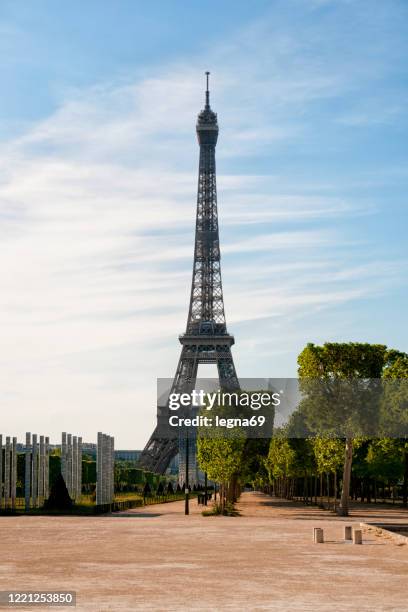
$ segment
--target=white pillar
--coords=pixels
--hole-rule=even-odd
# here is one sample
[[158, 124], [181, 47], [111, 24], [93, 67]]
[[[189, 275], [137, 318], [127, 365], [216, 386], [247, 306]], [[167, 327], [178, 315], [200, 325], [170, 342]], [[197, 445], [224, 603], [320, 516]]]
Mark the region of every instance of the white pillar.
[[49, 495], [49, 441], [49, 437], [45, 437], [45, 451], [44, 472], [44, 495], [45, 499], [48, 499]]
[[17, 472], [17, 438], [13, 436], [12, 440], [11, 457], [11, 505], [13, 509], [15, 509], [16, 503], [16, 494]]
[[106, 456], [107, 478], [106, 501], [106, 503], [111, 503], [111, 494], [112, 472], [112, 466], [111, 443], [111, 437], [108, 435], [106, 435]]
[[25, 452], [25, 488], [24, 486], [25, 494], [25, 509], [27, 512], [30, 508], [31, 488], [31, 433], [26, 431]]
[[6, 437], [5, 454], [5, 458], [4, 465], [5, 463], [4, 481], [5, 491], [4, 489], [5, 508], [9, 508], [10, 488], [10, 437], [8, 436]]
[[108, 498], [109, 476], [109, 471], [107, 463], [108, 459], [107, 446], [107, 435], [103, 433], [102, 449], [103, 447], [102, 458], [102, 470], [103, 478], [102, 482], [103, 498], [103, 502], [104, 504], [108, 503]]
[[68, 486], [67, 483], [67, 436], [66, 432], [62, 432], [61, 447], [61, 473], [63, 477], [66, 486]]
[[67, 434], [67, 482], [66, 482], [69, 495], [72, 499], [72, 469], [73, 465], [72, 440], [72, 434]]
[[4, 493], [3, 480], [3, 441], [3, 437], [1, 433], [0, 436], [0, 508], [4, 507], [3, 506]]
[[33, 434], [32, 439], [32, 504], [35, 509], [38, 505], [38, 451], [37, 434]]
[[72, 480], [72, 497], [75, 501], [77, 497], [77, 488], [78, 466], [78, 445], [77, 436], [73, 436], [72, 440], [73, 450], [73, 457]]
[[114, 438], [101, 432], [98, 432], [97, 445], [97, 473], [96, 496], [96, 501], [97, 505], [104, 504], [108, 504], [112, 503], [114, 495]]
[[114, 442], [114, 438], [113, 436], [110, 438], [111, 442], [111, 463], [112, 461], [111, 468], [111, 489], [110, 494], [111, 504], [114, 500], [114, 484], [115, 464], [115, 459]]
[[96, 494], [96, 504], [98, 505], [102, 504], [102, 475], [103, 477], [102, 470], [102, 450], [103, 434], [100, 432], [98, 432], [97, 437], [97, 466], [96, 464], [97, 471]]
[[44, 499], [44, 436], [40, 434], [39, 451], [39, 459], [38, 482], [38, 487], [39, 505], [42, 506]]
[[82, 437], [78, 437], [78, 446], [77, 475], [77, 500], [80, 501], [82, 494]]

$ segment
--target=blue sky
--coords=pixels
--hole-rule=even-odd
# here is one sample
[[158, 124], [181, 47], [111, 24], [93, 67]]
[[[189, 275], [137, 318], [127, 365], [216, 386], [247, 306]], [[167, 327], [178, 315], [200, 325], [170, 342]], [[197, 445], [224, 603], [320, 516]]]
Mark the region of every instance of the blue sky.
[[185, 327], [191, 276], [198, 156], [194, 121], [203, 104], [204, 70], [211, 70], [211, 100], [221, 123], [217, 159], [225, 304], [229, 328], [236, 338], [234, 356], [239, 376], [295, 376], [297, 355], [307, 341], [370, 341], [408, 350], [405, 309], [407, 300], [407, 112], [408, 7], [404, 1], [374, 2], [361, 0], [287, 0], [280, 2], [72, 2], [14, 1], [0, 4], [0, 127], [1, 339], [2, 433], [22, 436], [25, 430], [44, 432], [56, 440], [64, 429], [93, 440], [98, 429], [116, 435], [118, 447], [142, 447], [155, 422], [155, 377], [172, 377], [179, 357], [178, 335]]

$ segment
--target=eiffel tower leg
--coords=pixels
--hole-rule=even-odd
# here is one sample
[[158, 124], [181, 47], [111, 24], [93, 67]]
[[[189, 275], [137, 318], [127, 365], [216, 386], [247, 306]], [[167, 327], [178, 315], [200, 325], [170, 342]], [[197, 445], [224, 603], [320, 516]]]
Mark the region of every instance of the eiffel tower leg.
[[[169, 415], [169, 409], [167, 405], [166, 407], [158, 407], [158, 423], [143, 451], [138, 462], [143, 469], [157, 473], [164, 473], [168, 467], [169, 464], [179, 451], [180, 442], [182, 446], [183, 433], [181, 431], [179, 439], [175, 438], [169, 439], [166, 434]], [[196, 354], [191, 354], [187, 347], [183, 347], [174, 379], [171, 388], [170, 393], [190, 393], [194, 388], [196, 381], [198, 365], [196, 358]]]
[[[139, 465], [146, 470], [158, 473], [164, 473], [174, 456], [179, 452], [179, 481], [181, 485], [185, 482], [185, 433], [182, 428], [179, 433], [179, 439], [169, 439], [166, 435], [169, 413], [168, 405], [164, 407], [158, 407], [158, 423], [139, 459]], [[200, 345], [192, 347], [188, 345], [183, 347], [170, 393], [191, 393], [195, 386], [197, 377], [198, 365], [200, 361]], [[240, 388], [230, 347], [221, 345], [217, 347], [215, 358], [217, 365], [220, 388], [227, 391], [238, 391]], [[194, 484], [197, 478], [196, 449], [196, 437], [193, 432], [190, 436], [190, 452], [189, 481]]]
[[175, 376], [170, 393], [189, 393], [194, 389], [196, 382], [198, 367], [198, 356], [197, 349], [191, 350], [188, 346], [183, 346]]
[[240, 387], [233, 360], [231, 352], [229, 347], [223, 347], [222, 356], [217, 357], [217, 363], [218, 373], [220, 384], [221, 390], [236, 391], [240, 389]]

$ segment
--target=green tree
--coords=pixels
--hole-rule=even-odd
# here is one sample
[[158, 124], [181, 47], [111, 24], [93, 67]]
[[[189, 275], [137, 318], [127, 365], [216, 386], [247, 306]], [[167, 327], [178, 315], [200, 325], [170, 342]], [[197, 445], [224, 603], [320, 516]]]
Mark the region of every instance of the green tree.
[[348, 516], [348, 507], [353, 449], [353, 441], [368, 426], [375, 426], [378, 417], [377, 402], [379, 395], [378, 382], [386, 362], [387, 352], [385, 345], [360, 343], [326, 343], [322, 346], [308, 344], [298, 357], [300, 386], [303, 396], [301, 403], [301, 409], [308, 425], [314, 432], [335, 431], [338, 436], [345, 439], [345, 447], [341, 498], [339, 514]]
[[329, 478], [328, 473], [334, 473], [334, 487], [335, 493], [334, 510], [336, 510], [337, 473], [339, 468], [344, 464], [344, 449], [345, 447], [344, 440], [326, 435], [324, 436], [317, 436], [310, 439], [316, 463], [317, 473], [321, 475], [325, 473], [327, 474], [327, 478]]
[[[205, 471], [210, 479], [220, 483], [220, 498], [223, 506], [226, 493], [228, 496], [228, 500], [233, 502], [237, 496], [237, 492], [239, 481], [252, 482], [262, 480], [264, 470], [263, 457], [268, 453], [269, 439], [252, 439], [247, 435], [248, 431], [245, 427], [241, 428], [236, 427], [229, 429], [225, 432], [220, 428], [208, 429], [204, 426], [199, 429], [197, 444], [197, 457], [200, 468]], [[259, 401], [261, 395], [273, 395], [273, 391], [267, 390], [245, 392], [241, 391], [241, 400], [228, 401], [223, 405], [217, 405], [212, 408], [211, 416], [228, 419], [240, 418], [248, 421], [257, 414], [263, 414], [266, 418], [266, 424], [261, 433], [263, 436], [270, 435], [272, 431], [275, 411], [273, 405], [261, 408], [260, 412], [254, 412], [251, 407], [252, 400]], [[203, 407], [202, 416], [208, 416], [207, 410]]]
[[370, 474], [376, 478], [385, 481], [389, 481], [395, 484], [403, 475], [403, 464], [400, 440], [391, 438], [373, 439], [369, 445], [366, 457], [366, 460]]
[[395, 446], [402, 458], [403, 466], [403, 504], [406, 508], [408, 504], [408, 354], [396, 351], [389, 351], [387, 363], [383, 373], [384, 383], [384, 388], [383, 399], [381, 409], [381, 426], [383, 431], [387, 437], [392, 436], [394, 440], [393, 446]]
[[200, 468], [208, 474], [208, 477], [221, 485], [220, 494], [221, 509], [224, 510], [226, 493], [229, 488], [228, 486], [239, 473], [242, 467], [243, 453], [245, 445], [245, 437], [241, 431], [230, 429], [228, 437], [220, 430], [212, 431], [210, 435], [206, 435], [203, 431], [200, 432], [197, 440], [197, 458]]
[[290, 439], [286, 437], [282, 430], [273, 437], [271, 441], [268, 455], [265, 461], [271, 480], [279, 478], [291, 477], [295, 475], [297, 466], [297, 458], [295, 449], [291, 447]]
[[323, 436], [317, 436], [311, 439], [311, 442], [316, 460], [317, 473], [335, 472], [343, 465], [344, 459], [344, 449], [345, 445], [343, 440], [335, 437]]
[[268, 454], [270, 442], [270, 438], [248, 438], [246, 441], [241, 463], [240, 478], [243, 483], [250, 483], [254, 486], [262, 487], [268, 484], [268, 475], [264, 461]]
[[267, 457], [265, 463], [269, 476], [271, 482], [276, 481], [278, 485], [278, 494], [284, 497], [291, 497], [294, 483], [294, 479], [301, 477], [304, 479], [304, 498], [308, 496], [307, 478], [313, 473], [315, 466], [311, 445], [309, 439], [303, 438], [289, 437], [290, 427], [276, 429], [270, 443], [269, 452]]

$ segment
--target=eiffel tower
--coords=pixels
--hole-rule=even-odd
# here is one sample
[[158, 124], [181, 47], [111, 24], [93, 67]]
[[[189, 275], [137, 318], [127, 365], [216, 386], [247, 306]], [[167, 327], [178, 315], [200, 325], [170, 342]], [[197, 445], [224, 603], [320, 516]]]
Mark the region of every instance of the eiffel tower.
[[[220, 389], [230, 391], [239, 390], [239, 384], [230, 348], [234, 343], [234, 337], [227, 332], [222, 287], [217, 202], [215, 150], [219, 131], [216, 113], [210, 108], [209, 79], [210, 72], [206, 72], [205, 108], [198, 115], [196, 130], [200, 149], [194, 259], [189, 310], [185, 334], [178, 336], [182, 347], [181, 354], [170, 393], [190, 393], [195, 387], [199, 364], [217, 364]], [[168, 406], [158, 407], [158, 420], [157, 425], [139, 459], [140, 467], [156, 473], [164, 473], [173, 457], [180, 452], [180, 481], [185, 482], [185, 460], [182, 434], [179, 439], [171, 439], [164, 435], [164, 425], [168, 423], [169, 411]], [[189, 446], [190, 451], [189, 470], [195, 469], [195, 441], [190, 439]], [[195, 481], [194, 477], [189, 479], [191, 484]]]

